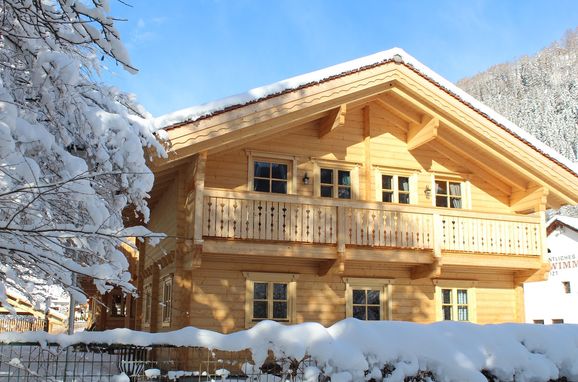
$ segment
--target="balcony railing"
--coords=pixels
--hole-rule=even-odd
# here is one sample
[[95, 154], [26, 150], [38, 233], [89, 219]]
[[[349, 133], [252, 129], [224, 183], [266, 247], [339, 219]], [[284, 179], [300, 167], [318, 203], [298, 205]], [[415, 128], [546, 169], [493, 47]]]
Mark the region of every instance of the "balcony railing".
[[539, 255], [542, 247], [540, 218], [534, 216], [514, 215], [502, 215], [461, 210], [438, 209], [370, 202], [316, 198], [299, 196], [240, 192], [212, 189], [205, 189], [203, 199], [202, 236], [208, 238], [327, 244], [332, 245], [342, 243], [347, 246], [412, 249], [500, 254]]

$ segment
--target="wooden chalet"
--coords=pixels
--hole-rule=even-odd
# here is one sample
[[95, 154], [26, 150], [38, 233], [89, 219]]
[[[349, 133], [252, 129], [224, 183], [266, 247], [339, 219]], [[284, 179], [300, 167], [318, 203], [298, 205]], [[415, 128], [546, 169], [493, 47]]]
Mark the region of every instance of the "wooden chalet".
[[192, 326], [226, 332], [248, 328], [264, 318], [289, 323], [312, 321], [327, 325], [348, 317], [371, 320], [400, 320], [427, 322], [446, 319], [486, 323], [524, 320], [523, 282], [543, 279], [548, 268], [545, 256], [545, 209], [578, 202], [578, 176], [576, 167], [418, 62], [402, 50], [395, 49], [254, 90], [246, 94], [161, 117], [171, 146], [170, 157], [151, 163], [156, 178], [150, 201], [151, 213], [149, 229], [168, 234], [158, 246], [141, 246], [138, 283], [140, 297], [137, 309], [137, 327], [154, 332]]

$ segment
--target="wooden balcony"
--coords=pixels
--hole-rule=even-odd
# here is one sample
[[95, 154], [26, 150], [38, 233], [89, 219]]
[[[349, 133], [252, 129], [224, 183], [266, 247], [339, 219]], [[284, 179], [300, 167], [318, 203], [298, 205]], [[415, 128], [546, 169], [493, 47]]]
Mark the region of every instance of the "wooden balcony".
[[343, 250], [347, 247], [421, 250], [432, 251], [436, 257], [444, 253], [476, 253], [506, 255], [540, 256], [542, 249], [542, 228], [539, 216], [504, 215], [458, 210], [428, 208], [382, 203], [306, 197], [301, 196], [240, 192], [205, 188], [202, 209], [202, 238], [217, 238], [244, 241], [321, 244]]

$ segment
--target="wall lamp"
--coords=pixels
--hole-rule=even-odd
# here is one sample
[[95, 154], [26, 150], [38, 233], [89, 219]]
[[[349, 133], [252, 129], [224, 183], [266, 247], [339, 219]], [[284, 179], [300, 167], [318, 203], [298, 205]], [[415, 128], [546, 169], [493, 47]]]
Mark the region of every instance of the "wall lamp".
[[431, 189], [429, 185], [426, 185], [424, 192], [426, 199], [430, 199], [431, 197]]
[[310, 178], [309, 178], [307, 173], [304, 174], [306, 175], [304, 175], [302, 180], [303, 182], [303, 184], [308, 185], [310, 181]]

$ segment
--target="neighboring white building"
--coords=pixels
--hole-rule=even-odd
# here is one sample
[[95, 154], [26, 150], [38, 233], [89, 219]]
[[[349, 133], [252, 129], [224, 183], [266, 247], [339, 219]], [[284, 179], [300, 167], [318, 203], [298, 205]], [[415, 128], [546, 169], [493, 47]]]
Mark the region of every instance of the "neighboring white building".
[[578, 323], [578, 219], [564, 216], [556, 216], [547, 223], [547, 240], [548, 252], [551, 268], [547, 281], [524, 283], [526, 322], [550, 324], [555, 323]]

